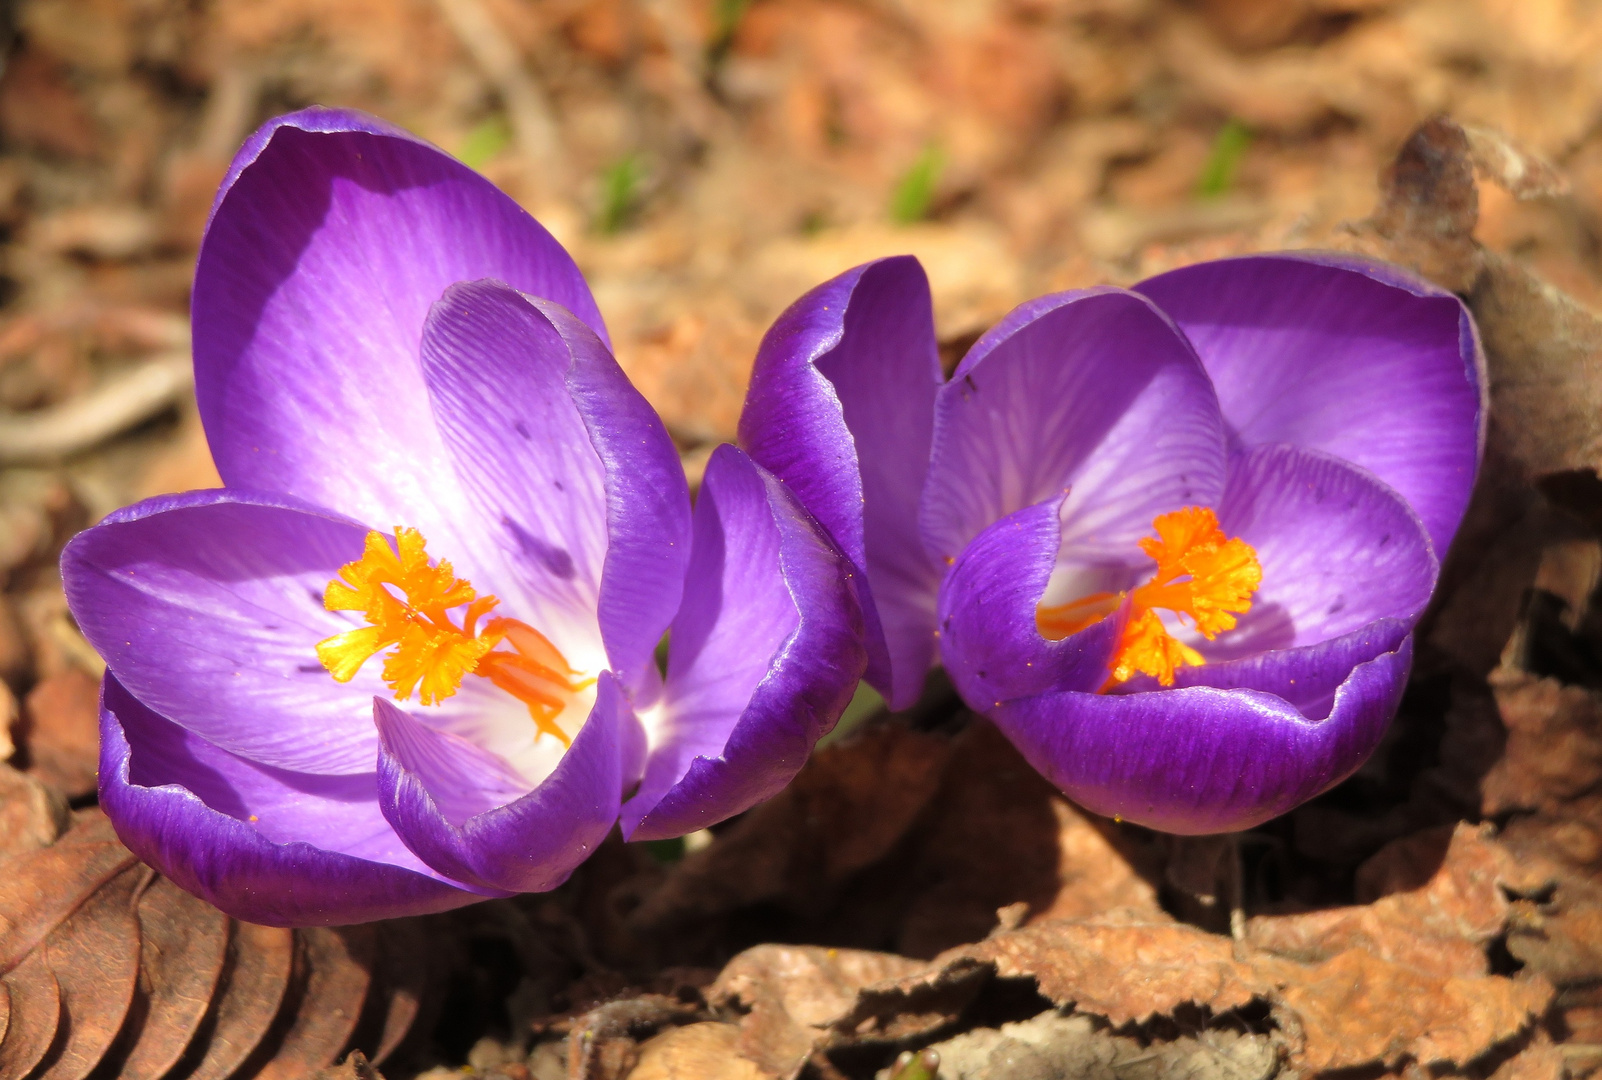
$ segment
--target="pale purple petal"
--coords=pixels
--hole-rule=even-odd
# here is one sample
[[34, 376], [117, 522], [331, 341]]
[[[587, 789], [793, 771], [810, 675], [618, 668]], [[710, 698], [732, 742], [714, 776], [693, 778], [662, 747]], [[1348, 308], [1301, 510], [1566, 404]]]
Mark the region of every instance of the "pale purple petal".
[[1202, 687], [1130, 694], [1058, 693], [1007, 702], [986, 712], [1036, 769], [1088, 810], [1173, 833], [1196, 834], [1242, 830], [1283, 813], [1350, 776], [1375, 749], [1400, 701], [1411, 660], [1411, 638], [1404, 638], [1397, 648], [1353, 668], [1337, 690], [1328, 718], [1310, 722], [1288, 702], [1265, 692]]
[[1212, 640], [1193, 643], [1210, 660], [1230, 660], [1268, 650], [1303, 647], [1347, 634], [1379, 619], [1396, 619], [1411, 627], [1423, 612], [1435, 585], [1438, 565], [1422, 523], [1403, 500], [1373, 477], [1345, 461], [1317, 451], [1279, 444], [1258, 446], [1233, 458], [1229, 487], [1217, 513], [1227, 535], [1240, 537], [1255, 549], [1263, 570], [1262, 584], [1236, 628]]
[[1144, 297], [1109, 287], [1046, 296], [1019, 307], [978, 341], [938, 396], [933, 456], [920, 517], [926, 546], [937, 557], [952, 559], [985, 527], [1018, 509], [1063, 496], [1062, 555], [1069, 565], [1125, 564], [1157, 515], [1188, 505], [1210, 505], [1222, 494], [1225, 477], [1223, 426], [1210, 385], [1193, 351], [1171, 322]]
[[550, 303], [535, 299], [532, 304], [561, 336], [573, 358], [568, 386], [606, 473], [608, 547], [601, 580], [598, 618], [611, 667], [637, 697], [655, 684], [654, 650], [679, 607], [690, 544], [690, 500], [682, 464], [661, 420], [626, 377], [603, 342], [570, 313]]
[[672, 837], [714, 824], [778, 792], [804, 764], [818, 738], [829, 731], [849, 700], [865, 665], [860, 616], [849, 580], [849, 563], [787, 494], [784, 486], [732, 446], [722, 446], [712, 455], [696, 505], [694, 542], [684, 604], [673, 624], [665, 696], [652, 720], [651, 754], [640, 789], [623, 808], [623, 829], [632, 840]]
[[192, 303], [197, 396], [217, 468], [229, 486], [285, 492], [384, 528], [412, 524], [437, 543], [457, 538], [462, 507], [441, 439], [434, 428], [417, 353], [425, 316], [446, 287], [457, 281], [492, 277], [567, 306], [604, 334], [594, 301], [570, 257], [531, 217], [488, 181], [441, 151], [370, 117], [316, 108], [277, 119], [247, 142], [220, 193], [200, 251]]
[[929, 464], [935, 394], [941, 379], [927, 279], [916, 259], [905, 255], [859, 266], [809, 292], [778, 318], [759, 348], [740, 425], [741, 444], [759, 463], [781, 479], [861, 572], [869, 656], [868, 677], [896, 708], [916, 700], [933, 656], [934, 601], [941, 568], [926, 555], [916, 529], [918, 499]]
[[1444, 552], [1466, 507], [1484, 439], [1485, 365], [1471, 318], [1458, 298], [1390, 266], [1335, 253], [1275, 253], [1205, 263], [1172, 271], [1136, 286], [1174, 318], [1195, 346], [1216, 387], [1221, 407], [1237, 444], [1288, 443], [1328, 452], [1364, 467], [1403, 496], [1423, 520], [1438, 553]]
[[527, 795], [531, 786], [504, 758], [453, 732], [435, 727], [422, 718], [382, 698], [373, 699], [374, 721], [385, 753], [418, 779], [435, 803], [440, 815], [451, 825], [459, 827], [471, 818]]
[[559, 885], [601, 842], [616, 823], [623, 783], [621, 756], [625, 727], [637, 724], [619, 684], [609, 672], [601, 675], [594, 709], [555, 770], [529, 794], [457, 822], [448, 817], [484, 802], [484, 792], [466, 794], [463, 782], [482, 784], [489, 777], [482, 760], [460, 762], [453, 769], [446, 760], [451, 748], [433, 730], [381, 698], [374, 701], [374, 716], [380, 735], [378, 790], [383, 812], [413, 852], [441, 873], [488, 890], [546, 891]]
[[502, 600], [497, 613], [537, 626], [580, 669], [606, 666], [597, 617], [603, 565], [608, 551], [606, 473], [567, 385], [574, 358], [556, 330], [519, 292], [497, 282], [453, 284], [430, 312], [423, 333], [420, 356], [436, 419], [458, 482], [473, 509], [476, 529], [462, 538], [472, 559], [482, 575], [474, 584]]
[[335, 925], [446, 910], [484, 898], [439, 878], [406, 849], [378, 812], [375, 776], [319, 777], [266, 768], [238, 758], [152, 713], [108, 675], [102, 690], [100, 800], [123, 842], [146, 862], [188, 890], [238, 918], [271, 925]]
[[1056, 563], [1060, 532], [1060, 500], [1049, 500], [1010, 514], [981, 532], [963, 551], [943, 581], [939, 603], [942, 662], [961, 696], [975, 709], [986, 710], [1012, 699], [1063, 690], [1097, 691], [1108, 679], [1109, 662], [1123, 628], [1126, 612], [1120, 612], [1060, 641], [1048, 641], [1036, 627], [1036, 610]]
[[265, 765], [318, 774], [371, 774], [376, 746], [368, 701], [384, 690], [377, 663], [369, 664], [350, 684], [337, 684], [316, 656], [317, 642], [362, 624], [354, 613], [325, 611], [323, 589], [343, 564], [361, 557], [366, 528], [288, 497], [219, 489], [156, 498], [119, 511], [72, 539], [62, 557], [63, 582], [69, 604], [82, 630], [129, 692], [161, 715], [226, 750]]

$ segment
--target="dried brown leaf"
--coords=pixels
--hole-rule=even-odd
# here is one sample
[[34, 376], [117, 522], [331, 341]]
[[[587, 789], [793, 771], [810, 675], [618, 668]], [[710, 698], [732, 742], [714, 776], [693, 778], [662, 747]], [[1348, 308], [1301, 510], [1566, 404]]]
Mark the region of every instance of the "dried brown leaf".
[[371, 1057], [373, 1064], [381, 1065], [405, 1039], [419, 1018], [430, 977], [430, 947], [424, 931], [415, 920], [394, 920], [379, 924], [376, 928], [379, 937], [377, 967], [374, 974], [381, 996], [379, 1003], [383, 1013]]
[[359, 1051], [353, 1051], [338, 1065], [323, 1069], [314, 1074], [312, 1080], [384, 1080], [383, 1076], [371, 1062]]
[[187, 1080], [225, 1080], [236, 1072], [267, 1035], [278, 1014], [290, 983], [295, 951], [294, 933], [287, 929], [235, 922], [226, 964], [216, 999], [214, 1024], [201, 1056]]
[[1077, 1080], [1260, 1080], [1276, 1074], [1280, 1049], [1272, 1037], [1225, 1030], [1207, 1030], [1174, 1038], [1142, 1039], [1115, 1033], [1091, 1017], [1050, 1011], [1022, 1022], [1003, 1024], [999, 1029], [981, 1028], [932, 1045], [939, 1058], [939, 1076], [945, 1080], [1054, 1080], [1062, 1076]]
[[80, 798], [96, 791], [99, 748], [99, 681], [81, 670], [70, 668], [43, 680], [30, 691], [25, 700], [22, 733], [31, 764], [30, 771], [71, 798]]
[[97, 815], [84, 824], [72, 829], [54, 845], [9, 860], [5, 865], [6, 873], [0, 880], [0, 970], [12, 966], [35, 947], [92, 892], [137, 862], [133, 855], [116, 840], [106, 819]]
[[1230, 940], [1183, 924], [1109, 919], [1045, 922], [961, 948], [941, 958], [945, 964], [964, 959], [992, 965], [999, 976], [1033, 978], [1047, 999], [1108, 1018], [1113, 1024], [1141, 1021], [1155, 1015], [1170, 1014], [1181, 1005], [1198, 1004], [1220, 1013], [1267, 996], [1274, 986], [1267, 972], [1236, 960]]
[[9, 1005], [9, 1016], [4, 1041], [0, 1043], [0, 1080], [23, 1080], [46, 1054], [55, 1038], [61, 1016], [61, 999], [59, 986], [42, 953], [32, 953], [0, 979], [0, 985], [5, 986]]
[[1491, 682], [1508, 736], [1505, 754], [1483, 781], [1484, 814], [1497, 815], [1516, 810], [1552, 810], [1602, 785], [1602, 707], [1593, 691], [1503, 668], [1494, 673]]
[[715, 844], [684, 859], [665, 882], [629, 919], [641, 932], [714, 915], [759, 902], [772, 901], [805, 912], [823, 910], [850, 876], [884, 857], [912, 825], [937, 790], [940, 775], [951, 753], [949, 739], [886, 726], [821, 749], [788, 787], [721, 834]]
[[1517, 981], [1498, 977], [1440, 978], [1400, 964], [1390, 963], [1360, 949], [1351, 949], [1310, 971], [1305, 981], [1285, 987], [1280, 997], [1281, 1004], [1297, 1016], [1305, 1042], [1295, 1062], [1310, 1073], [1380, 1063], [1391, 1065], [1408, 1056], [1426, 1065], [1469, 1062], [1522, 1031], [1544, 1012], [1552, 998], [1552, 988], [1542, 980]]
[[92, 892], [45, 939], [40, 950], [61, 988], [62, 1025], [34, 1080], [81, 1080], [97, 1065], [116, 1038], [133, 998], [139, 970], [139, 930], [134, 908], [137, 893], [149, 879], [150, 870], [135, 864]]
[[155, 878], [139, 899], [140, 968], [137, 992], [127, 1019], [121, 1046], [121, 1080], [157, 1080], [177, 1064], [208, 1011], [226, 960], [230, 920], [221, 912], [189, 894], [164, 877]]
[[332, 1064], [349, 1041], [358, 1022], [371, 980], [376, 937], [371, 925], [335, 928], [313, 927], [296, 932], [302, 949], [300, 960], [304, 973], [299, 996], [288, 1001], [284, 1014], [289, 1024], [272, 1049], [271, 1057], [253, 1074], [261, 1080], [294, 1080]]
[[739, 1053], [740, 1028], [730, 1024], [708, 1022], [675, 1028], [654, 1037], [640, 1046], [638, 1062], [628, 1076], [628, 1080], [770, 1080], [775, 1074], [765, 1072]]
[[1358, 226], [1358, 236], [1378, 241], [1375, 254], [1401, 264], [1454, 291], [1468, 291], [1482, 272], [1482, 253], [1472, 236], [1478, 213], [1478, 196], [1468, 136], [1458, 123], [1439, 116], [1420, 125], [1407, 140], [1383, 177], [1381, 202], [1369, 220]]
[[1570, 1075], [1567, 1058], [1560, 1046], [1556, 1045], [1544, 1031], [1537, 1030], [1536, 1034], [1523, 1049], [1500, 1064], [1488, 1080], [1566, 1080]]
[[662, 1027], [691, 1021], [702, 1014], [699, 1008], [674, 998], [649, 993], [602, 1004], [573, 1019], [569, 1028], [567, 1046], [568, 1076], [573, 1080], [623, 1080], [638, 1060], [637, 1040], [651, 1036]]
[[1468, 150], [1474, 165], [1488, 178], [1518, 199], [1548, 198], [1568, 193], [1570, 186], [1568, 179], [1555, 165], [1512, 140], [1504, 133], [1489, 128], [1463, 125]]
[[1564, 906], [1552, 911], [1543, 911], [1536, 905], [1526, 902], [1519, 904], [1507, 940], [1507, 949], [1516, 959], [1560, 986], [1583, 985], [1602, 979], [1602, 902], [1594, 894], [1583, 902]]
[[[1371, 904], [1321, 910], [1297, 915], [1256, 917], [1248, 921], [1247, 941], [1254, 947], [1307, 962], [1321, 961], [1354, 948], [1441, 977], [1469, 977], [1489, 972], [1485, 946], [1504, 929], [1511, 908], [1501, 886], [1505, 883], [1525, 883], [1532, 872], [1492, 838], [1489, 826], [1457, 825], [1438, 868], [1425, 884], [1381, 897]], [[1401, 858], [1428, 856], [1431, 838], [1405, 840], [1394, 850], [1375, 857], [1394, 864]], [[1394, 882], [1404, 872], [1399, 868], [1386, 870], [1375, 867], [1367, 871], [1370, 879], [1388, 877]]]
[[0, 762], [0, 860], [48, 846], [59, 838], [68, 824], [68, 807], [60, 793], [33, 777]]
[[1602, 343], [1602, 319], [1513, 260], [1488, 252], [1485, 257], [1486, 272], [1468, 295], [1491, 367], [1492, 413], [1497, 433], [1509, 453], [1531, 476], [1602, 467]]
[[925, 968], [922, 963], [890, 954], [806, 946], [761, 945], [743, 952], [728, 964], [707, 993], [707, 1000], [716, 1007], [737, 1006], [745, 1011], [740, 1027], [739, 1051], [771, 1074], [792, 1077], [825, 1037], [827, 1027], [854, 1005], [861, 990], [873, 984], [904, 978]]

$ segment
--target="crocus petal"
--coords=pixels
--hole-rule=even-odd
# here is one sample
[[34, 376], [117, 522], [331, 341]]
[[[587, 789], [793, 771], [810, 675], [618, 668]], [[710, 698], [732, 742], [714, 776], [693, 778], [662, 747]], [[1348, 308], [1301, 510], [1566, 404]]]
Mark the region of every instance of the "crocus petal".
[[1433, 591], [1439, 566], [1422, 522], [1403, 500], [1369, 474], [1343, 460], [1321, 452], [1280, 444], [1259, 446], [1234, 456], [1228, 490], [1218, 509], [1222, 530], [1253, 545], [1263, 569], [1263, 582], [1237, 627], [1211, 642], [1194, 643], [1211, 660], [1233, 659], [1270, 650], [1303, 647], [1344, 635], [1382, 618], [1399, 620], [1410, 627], [1421, 614]]
[[1438, 553], [1446, 550], [1466, 506], [1484, 439], [1485, 364], [1471, 318], [1458, 298], [1392, 267], [1347, 255], [1280, 253], [1209, 262], [1172, 271], [1135, 286], [1172, 316], [1194, 344], [1214, 382], [1223, 413], [1238, 444], [1289, 443], [1326, 451], [1362, 466], [1402, 495], [1422, 518]]
[[713, 452], [696, 506], [694, 544], [684, 605], [673, 623], [665, 697], [656, 717], [651, 753], [641, 787], [623, 809], [623, 829], [632, 840], [678, 836], [718, 822], [776, 793], [792, 778], [847, 704], [866, 663], [858, 609], [849, 583], [850, 565], [789, 496], [784, 486], [731, 445]]
[[482, 177], [432, 146], [367, 116], [316, 108], [276, 119], [250, 139], [229, 171], [200, 250], [192, 304], [197, 394], [213, 457], [229, 486], [286, 492], [379, 526], [414, 525], [433, 542], [452, 534], [461, 508], [443, 445], [434, 427], [416, 349], [429, 308], [452, 282], [490, 277], [565, 305], [604, 335], [594, 301], [570, 257], [529, 215]]
[[[1253, 545], [1263, 569], [1263, 583], [1236, 627], [1210, 642], [1193, 636], [1190, 641], [1210, 662], [1177, 670], [1174, 685], [1256, 689], [1284, 698], [1312, 721], [1329, 716], [1337, 690], [1355, 666], [1398, 649], [1421, 615], [1433, 590], [1439, 568], [1421, 521], [1398, 495], [1355, 465], [1320, 452], [1280, 444], [1260, 446], [1236, 455], [1219, 516], [1223, 529]], [[1157, 690], [1155, 680], [1141, 676], [1122, 687], [1125, 692]]]
[[1015, 510], [1069, 494], [1062, 506], [1064, 556], [1088, 564], [1126, 562], [1158, 514], [1189, 505], [1211, 505], [1223, 491], [1226, 467], [1222, 421], [1209, 382], [1191, 347], [1151, 301], [1121, 289], [1099, 288], [1044, 297], [1017, 308], [976, 343], [938, 396], [932, 461], [921, 512], [922, 533], [932, 555], [951, 560], [981, 530]]
[[1400, 701], [1411, 660], [1411, 638], [1404, 638], [1396, 649], [1357, 666], [1340, 685], [1327, 719], [1311, 722], [1286, 701], [1264, 692], [1200, 687], [1124, 695], [1067, 692], [1014, 700], [986, 712], [1036, 769], [1087, 809], [1172, 833], [1201, 834], [1244, 829], [1285, 812], [1348, 777], [1373, 753]]
[[927, 278], [916, 259], [906, 255], [862, 265], [810, 291], [779, 317], [760, 345], [739, 427], [741, 444], [757, 462], [780, 478], [846, 554], [866, 581], [860, 582], [869, 654], [868, 678], [896, 709], [915, 701], [933, 657], [934, 600], [941, 569], [925, 553], [915, 527], [919, 495], [929, 463], [935, 394], [941, 379]]
[[480, 806], [495, 777], [481, 756], [451, 758], [461, 747], [383, 699], [373, 699], [374, 719], [380, 735], [378, 790], [382, 811], [409, 847], [430, 866], [454, 879], [491, 890], [546, 891], [559, 885], [601, 842], [616, 822], [622, 789], [621, 749], [625, 725], [637, 725], [618, 681], [609, 673], [602, 673], [594, 708], [556, 769], [529, 794], [461, 820], [458, 815]]
[[324, 611], [322, 590], [343, 564], [360, 556], [366, 528], [288, 497], [218, 489], [156, 498], [114, 513], [67, 544], [61, 561], [67, 599], [84, 633], [128, 691], [159, 714], [228, 751], [265, 765], [317, 774], [371, 774], [376, 747], [368, 700], [385, 689], [372, 662], [348, 684], [337, 684], [316, 657], [317, 642], [357, 626], [351, 614]]
[[963, 699], [981, 711], [1015, 698], [1068, 690], [1094, 691], [1107, 681], [1110, 658], [1121, 634], [1126, 613], [1120, 612], [1060, 641], [1047, 641], [1036, 628], [1036, 611], [1058, 557], [1061, 496], [1009, 514], [980, 533], [963, 551], [947, 575], [940, 592], [939, 609], [942, 661]]
[[403, 846], [377, 810], [375, 777], [315, 777], [285, 773], [243, 761], [153, 713], [108, 675], [102, 688], [100, 798], [122, 841], [142, 859], [186, 889], [239, 919], [272, 925], [337, 925], [447, 910], [484, 898], [435, 876]]
[[475, 510], [476, 527], [463, 537], [485, 574], [481, 587], [502, 599], [501, 611], [538, 627], [583, 671], [608, 666], [633, 675], [649, 664], [651, 653], [677, 607], [689, 536], [688, 491], [681, 464], [660, 421], [589, 328], [560, 307], [529, 299], [503, 283], [483, 281], [453, 285], [430, 312], [422, 340], [422, 362], [437, 419], [457, 476]]

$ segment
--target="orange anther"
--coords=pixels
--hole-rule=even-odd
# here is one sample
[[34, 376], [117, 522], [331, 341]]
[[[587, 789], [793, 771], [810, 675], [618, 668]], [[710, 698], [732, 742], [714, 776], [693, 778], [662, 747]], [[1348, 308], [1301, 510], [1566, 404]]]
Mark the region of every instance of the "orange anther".
[[[326, 609], [360, 611], [368, 625], [319, 641], [315, 651], [336, 681], [349, 682], [370, 657], [389, 648], [382, 674], [398, 701], [409, 700], [415, 691], [421, 704], [433, 705], [453, 695], [469, 673], [484, 677], [526, 704], [539, 730], [569, 744], [570, 738], [555, 722], [572, 694], [591, 686], [594, 680], [580, 680], [558, 649], [540, 632], [517, 620], [500, 617], [478, 624], [499, 602], [492, 596], [478, 596], [470, 583], [455, 576], [448, 561], [430, 562], [424, 539], [416, 529], [396, 528], [394, 547], [380, 532], [368, 532], [361, 559], [344, 566], [326, 587], [324, 601]], [[465, 607], [460, 626], [452, 620], [451, 610]], [[504, 642], [513, 651], [495, 651]]]
[[1130, 606], [1129, 617], [1110, 667], [1109, 687], [1142, 673], [1156, 677], [1162, 686], [1172, 685], [1177, 667], [1204, 663], [1201, 653], [1172, 637], [1155, 611], [1162, 608], [1186, 618], [1208, 640], [1236, 626], [1236, 616], [1250, 609], [1252, 596], [1262, 583], [1262, 569], [1254, 549], [1243, 540], [1225, 535], [1213, 510], [1203, 507], [1187, 507], [1154, 519], [1155, 537], [1140, 540], [1141, 550], [1158, 564], [1153, 578], [1126, 594], [1095, 593], [1063, 605], [1037, 608], [1037, 625], [1043, 635], [1055, 641], [1086, 628], [1115, 611], [1127, 595]]

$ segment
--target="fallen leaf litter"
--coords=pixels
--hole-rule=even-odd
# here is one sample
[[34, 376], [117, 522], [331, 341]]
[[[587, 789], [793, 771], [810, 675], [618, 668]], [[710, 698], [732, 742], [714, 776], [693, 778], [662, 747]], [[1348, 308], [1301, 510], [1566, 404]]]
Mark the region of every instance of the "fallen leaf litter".
[[[1257, 1077], [1358, 1069], [1363, 1076], [1582, 1077], [1602, 1066], [1602, 628], [1593, 602], [1602, 561], [1602, 325], [1590, 307], [1601, 300], [1602, 143], [1594, 138], [1598, 21], [1572, 4], [1369, 0], [1034, 0], [956, 9], [772, 0], [726, 6], [657, 0], [522, 5], [494, 0], [404, 5], [97, 2], [93, 21], [60, 0], [24, 0], [0, 92], [0, 203], [8, 294], [0, 314], [0, 672], [7, 681], [0, 795], [0, 1076], [372, 1076], [469, 1071], [510, 1080], [812, 1077]], [[1085, 815], [1051, 790], [937, 684], [911, 714], [873, 717], [820, 751], [793, 787], [677, 860], [611, 843], [556, 893], [373, 927], [287, 931], [231, 921], [136, 863], [92, 807], [92, 685], [101, 668], [67, 619], [51, 563], [70, 532], [135, 497], [216, 483], [187, 395], [183, 309], [195, 238], [232, 146], [263, 115], [311, 100], [373, 108], [467, 155], [560, 233], [592, 278], [630, 374], [667, 418], [691, 472], [732, 428], [756, 336], [786, 302], [818, 279], [877, 254], [914, 250], [929, 267], [947, 360], [1023, 297], [1235, 252], [1309, 246], [1352, 248], [1408, 265], [1468, 298], [1489, 355], [1493, 411], [1485, 477], [1442, 584], [1393, 742], [1340, 790], [1242, 837], [1247, 923], [1232, 941], [1219, 851]], [[602, 207], [587, 181], [630, 155], [640, 164]], [[936, 172], [913, 215], [901, 186], [918, 161]]]

